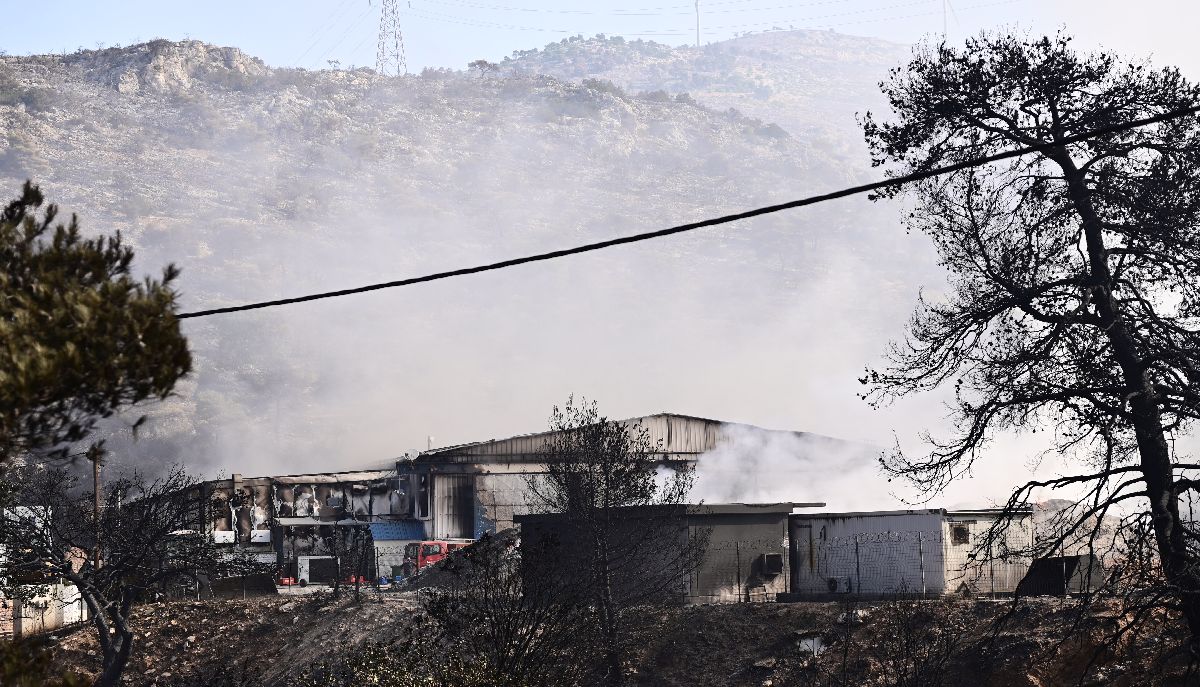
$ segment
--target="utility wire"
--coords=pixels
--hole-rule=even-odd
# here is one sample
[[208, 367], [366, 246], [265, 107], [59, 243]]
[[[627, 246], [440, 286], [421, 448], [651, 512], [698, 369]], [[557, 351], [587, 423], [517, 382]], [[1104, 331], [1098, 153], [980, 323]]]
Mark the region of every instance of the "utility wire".
[[930, 169], [791, 201], [658, 230], [625, 236], [563, 249], [520, 257], [483, 265], [462, 268], [405, 279], [301, 296], [177, 314], [179, 320], [287, 305], [412, 285], [491, 271], [644, 241], [737, 221], [919, 181], [966, 169], [1080, 142], [1103, 135], [1117, 133], [1200, 113], [1200, 105], [1170, 111], [1150, 117], [1112, 125], [1047, 143], [1020, 148]]

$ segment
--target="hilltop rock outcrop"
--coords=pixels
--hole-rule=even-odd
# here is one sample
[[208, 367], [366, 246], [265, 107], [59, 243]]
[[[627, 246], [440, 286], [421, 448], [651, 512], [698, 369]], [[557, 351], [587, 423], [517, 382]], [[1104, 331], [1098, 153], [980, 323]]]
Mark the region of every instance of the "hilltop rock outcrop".
[[248, 56], [236, 48], [215, 46], [195, 40], [175, 42], [157, 40], [132, 46], [80, 52], [62, 58], [66, 65], [80, 68], [88, 81], [111, 87], [123, 94], [134, 94], [144, 90], [164, 94], [178, 94], [192, 91], [198, 80], [213, 84], [242, 84], [253, 78], [265, 76], [270, 70], [261, 60]]

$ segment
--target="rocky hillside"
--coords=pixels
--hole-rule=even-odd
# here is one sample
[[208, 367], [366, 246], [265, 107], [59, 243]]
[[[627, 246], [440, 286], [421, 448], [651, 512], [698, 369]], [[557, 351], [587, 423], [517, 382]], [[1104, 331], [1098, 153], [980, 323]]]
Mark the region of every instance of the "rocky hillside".
[[[524, 53], [495, 72], [428, 70], [423, 75], [380, 80], [368, 71], [272, 69], [234, 48], [166, 41], [60, 56], [0, 56], [0, 189], [31, 178], [92, 231], [123, 231], [147, 272], [172, 261], [183, 267], [183, 306], [189, 310], [388, 280], [650, 229], [835, 188], [867, 175], [859, 141], [839, 126], [825, 127], [831, 111], [872, 90], [860, 80], [888, 65], [894, 46], [812, 34], [741, 39], [680, 58], [662, 46], [595, 40]], [[730, 415], [722, 403], [736, 401], [739, 416], [773, 408], [779, 424], [837, 435], [842, 427], [804, 418], [808, 408], [843, 418], [827, 394], [802, 388], [835, 373], [850, 404], [854, 375], [907, 315], [917, 285], [934, 271], [922, 244], [896, 228], [895, 210], [856, 199], [587, 257], [414, 289], [278, 311], [188, 321], [186, 329], [197, 354], [196, 371], [170, 403], [155, 408], [150, 433], [124, 454], [245, 473], [362, 464], [400, 454], [432, 434], [458, 441], [524, 430], [572, 391], [607, 400], [613, 415], [665, 408]], [[755, 99], [729, 85], [754, 76], [767, 97]], [[584, 63], [573, 57], [581, 48], [604, 57]], [[745, 100], [740, 114], [724, 106]]]
[[820, 139], [827, 144], [858, 144], [854, 114], [885, 107], [876, 85], [890, 69], [905, 63], [911, 48], [876, 39], [845, 35], [832, 31], [799, 30], [764, 32], [698, 47], [671, 47], [641, 40], [627, 41], [620, 37], [568, 38], [539, 50], [518, 51], [500, 66], [505, 73], [542, 73], [566, 79], [603, 78], [634, 92], [660, 90], [688, 94], [706, 105], [721, 110], [732, 108], [776, 123], [795, 135]]

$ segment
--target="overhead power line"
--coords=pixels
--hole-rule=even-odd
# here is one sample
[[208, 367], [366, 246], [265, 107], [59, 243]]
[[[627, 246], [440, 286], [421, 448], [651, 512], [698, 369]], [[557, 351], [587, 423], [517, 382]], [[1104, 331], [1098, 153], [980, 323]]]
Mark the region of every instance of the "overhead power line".
[[831, 192], [667, 228], [625, 236], [563, 249], [514, 258], [493, 263], [462, 268], [404, 279], [339, 290], [177, 314], [178, 320], [274, 307], [395, 288], [502, 269], [529, 263], [549, 260], [659, 238], [806, 206], [919, 181], [966, 169], [1080, 142], [1100, 136], [1134, 129], [1200, 113], [1200, 105], [1170, 111], [1153, 116], [1101, 128], [1048, 143], [1025, 147], [870, 183], [854, 186]]

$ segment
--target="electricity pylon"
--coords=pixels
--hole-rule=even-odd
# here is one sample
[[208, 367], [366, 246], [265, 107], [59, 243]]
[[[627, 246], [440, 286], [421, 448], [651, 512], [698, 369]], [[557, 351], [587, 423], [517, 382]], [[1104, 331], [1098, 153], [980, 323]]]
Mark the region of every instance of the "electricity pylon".
[[403, 38], [400, 26], [398, 7], [398, 0], [382, 0], [382, 5], [379, 25], [376, 70], [378, 74], [386, 76], [394, 76], [407, 73], [407, 69]]

